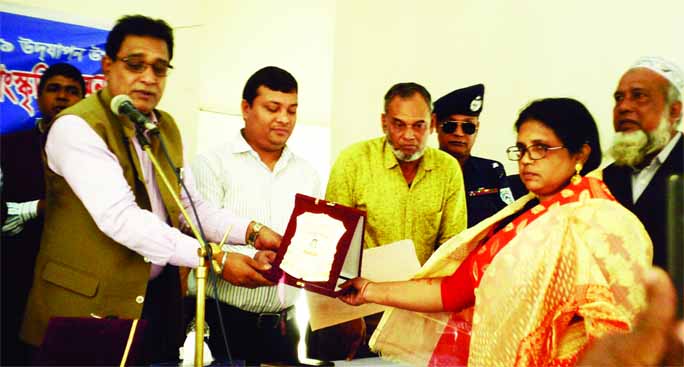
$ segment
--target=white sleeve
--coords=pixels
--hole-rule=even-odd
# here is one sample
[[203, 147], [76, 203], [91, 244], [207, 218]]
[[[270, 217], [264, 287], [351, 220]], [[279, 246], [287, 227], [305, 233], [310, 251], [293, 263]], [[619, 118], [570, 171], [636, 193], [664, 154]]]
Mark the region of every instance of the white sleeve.
[[140, 208], [137, 204], [133, 193], [125, 178], [117, 157], [110, 151], [105, 143], [82, 118], [66, 114], [52, 123], [45, 148], [49, 169], [63, 177], [90, 214], [100, 230], [115, 241], [147, 258], [153, 263], [159, 265], [170, 264], [195, 268], [199, 262], [197, 252], [198, 242], [162, 221], [150, 211]]
[[[189, 195], [192, 199], [198, 214], [202, 221], [202, 225], [206, 236], [209, 241], [217, 243], [221, 241], [226, 231], [230, 230], [227, 241], [233, 243], [245, 243], [247, 229], [251, 220], [234, 215], [232, 211], [224, 208], [220, 208], [216, 205], [204, 199], [195, 188], [195, 181], [192, 170], [186, 166], [184, 181], [188, 191], [182, 190], [181, 200], [185, 208], [193, 219], [196, 217], [191, 213], [192, 209], [190, 205]], [[186, 220], [181, 216], [180, 220], [183, 224]]]

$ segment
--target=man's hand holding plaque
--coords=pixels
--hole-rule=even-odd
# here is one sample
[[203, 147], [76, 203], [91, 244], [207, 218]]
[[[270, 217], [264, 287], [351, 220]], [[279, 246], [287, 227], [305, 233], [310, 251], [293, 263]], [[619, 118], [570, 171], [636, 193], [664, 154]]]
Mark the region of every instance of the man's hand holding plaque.
[[222, 270], [221, 277], [232, 284], [238, 286], [250, 288], [255, 288], [261, 286], [269, 286], [275, 284], [263, 276], [262, 272], [269, 270], [271, 268], [270, 261], [275, 258], [275, 253], [271, 251], [260, 251], [256, 253], [254, 259], [242, 254], [229, 252], [224, 253], [220, 253], [221, 257], [226, 256], [226, 263]]
[[276, 253], [272, 251], [279, 248], [282, 238], [280, 235], [268, 227], [256, 222], [251, 222], [247, 229], [246, 240], [247, 244], [251, 245], [258, 249], [253, 258], [236, 252], [228, 252], [221, 246], [212, 243], [213, 262], [210, 267], [225, 280], [234, 285], [249, 288], [255, 288], [261, 286], [270, 286], [275, 284], [266, 278], [262, 273], [272, 268], [271, 264], [276, 257]]
[[280, 246], [282, 240], [282, 236], [274, 231], [272, 229], [257, 222], [252, 222], [247, 230], [248, 234], [246, 240], [246, 244], [254, 246], [258, 250], [270, 250], [277, 251]]
[[276, 257], [272, 264], [273, 268], [264, 274], [272, 282], [282, 281], [287, 284], [332, 297], [337, 296], [341, 290], [339, 278], [351, 278], [360, 276], [362, 246], [365, 221], [365, 212], [338, 204], [300, 194], [295, 196], [295, 206]]

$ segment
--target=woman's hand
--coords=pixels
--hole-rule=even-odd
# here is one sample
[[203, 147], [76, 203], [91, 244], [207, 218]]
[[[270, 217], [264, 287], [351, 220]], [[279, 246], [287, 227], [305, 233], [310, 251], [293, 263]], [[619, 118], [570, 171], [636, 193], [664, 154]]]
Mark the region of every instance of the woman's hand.
[[339, 286], [343, 289], [343, 294], [338, 298], [342, 301], [348, 304], [356, 306], [370, 302], [366, 298], [366, 291], [368, 287], [372, 282], [364, 278], [358, 277], [357, 278], [347, 281]]

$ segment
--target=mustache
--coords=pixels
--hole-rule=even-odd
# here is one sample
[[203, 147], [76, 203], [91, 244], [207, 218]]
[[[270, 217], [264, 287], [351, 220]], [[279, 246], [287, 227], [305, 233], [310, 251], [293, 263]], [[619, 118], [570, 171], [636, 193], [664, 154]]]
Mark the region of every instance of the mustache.
[[629, 124], [639, 126], [637, 127], [641, 128], [641, 123], [635, 120], [629, 119], [619, 119], [617, 122], [618, 127], [620, 127], [626, 124]]

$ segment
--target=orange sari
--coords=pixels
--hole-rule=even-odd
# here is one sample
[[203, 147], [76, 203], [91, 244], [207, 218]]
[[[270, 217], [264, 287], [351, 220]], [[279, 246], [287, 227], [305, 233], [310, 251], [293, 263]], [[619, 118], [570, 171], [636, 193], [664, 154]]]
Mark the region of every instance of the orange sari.
[[530, 366], [573, 365], [581, 353], [592, 340], [609, 332], [629, 330], [636, 314], [645, 304], [645, 291], [639, 279], [643, 270], [650, 265], [652, 248], [649, 238], [640, 222], [630, 212], [618, 205], [600, 180], [584, 178], [578, 185], [572, 184], [552, 198], [530, 209], [493, 235], [488, 236], [499, 221], [521, 209], [533, 196], [522, 198], [487, 220], [449, 240], [426, 263], [415, 278], [451, 276], [462, 265], [461, 273], [468, 273], [475, 281], [475, 304], [461, 311], [424, 314], [394, 309], [387, 311], [371, 340], [371, 346], [385, 358], [417, 365]]

